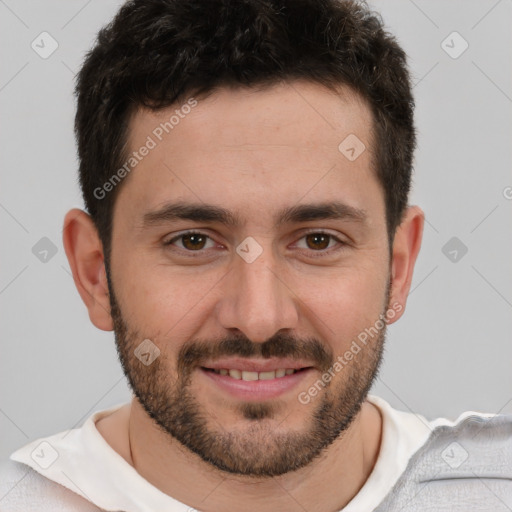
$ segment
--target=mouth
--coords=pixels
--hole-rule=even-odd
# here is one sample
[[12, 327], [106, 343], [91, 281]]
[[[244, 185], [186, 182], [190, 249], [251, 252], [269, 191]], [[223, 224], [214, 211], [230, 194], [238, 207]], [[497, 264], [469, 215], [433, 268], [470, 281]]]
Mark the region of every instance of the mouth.
[[217, 369], [202, 367], [203, 370], [212, 372], [218, 375], [228, 376], [233, 379], [246, 381], [269, 380], [278, 378], [282, 378], [288, 375], [292, 375], [299, 372], [307, 370], [309, 368], [304, 368], [296, 369], [292, 368], [280, 369], [259, 372], [255, 371], [232, 369]]
[[230, 359], [207, 364], [199, 368], [200, 374], [207, 379], [207, 386], [211, 389], [213, 383], [215, 389], [233, 398], [246, 401], [262, 401], [285, 396], [285, 394], [290, 393], [295, 389], [296, 393], [308, 388], [303, 382], [317, 370], [306, 362], [302, 363], [290, 360], [258, 361], [246, 359]]

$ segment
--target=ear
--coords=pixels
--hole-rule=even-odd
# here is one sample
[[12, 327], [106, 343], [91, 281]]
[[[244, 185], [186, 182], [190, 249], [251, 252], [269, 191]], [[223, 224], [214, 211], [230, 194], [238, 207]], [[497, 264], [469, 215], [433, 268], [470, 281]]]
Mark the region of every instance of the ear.
[[91, 321], [95, 326], [102, 330], [109, 331], [113, 330], [113, 324], [110, 312], [110, 307], [108, 287], [104, 262], [103, 247], [95, 226], [90, 216], [80, 209], [72, 209], [65, 215], [63, 233], [63, 243], [76, 287], [88, 310]]
[[406, 211], [402, 222], [396, 231], [393, 246], [391, 268], [391, 276], [392, 282], [391, 286], [390, 307], [394, 304], [399, 304], [402, 306], [400, 310], [396, 310], [396, 315], [388, 321], [389, 324], [393, 323], [399, 319], [405, 310], [406, 303], [412, 280], [415, 263], [420, 250], [423, 232], [424, 222], [424, 212], [417, 206], [410, 206]]

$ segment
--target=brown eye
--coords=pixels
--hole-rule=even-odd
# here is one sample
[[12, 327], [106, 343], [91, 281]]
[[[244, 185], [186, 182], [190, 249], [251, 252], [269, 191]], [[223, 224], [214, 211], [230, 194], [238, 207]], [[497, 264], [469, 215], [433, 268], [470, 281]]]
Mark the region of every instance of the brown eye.
[[317, 250], [321, 250], [326, 249], [329, 245], [330, 239], [333, 238], [329, 235], [321, 233], [313, 233], [307, 235], [305, 237], [308, 248]]
[[183, 245], [186, 249], [193, 250], [203, 249], [205, 245], [206, 241], [208, 237], [200, 234], [193, 233], [191, 234], [187, 234], [180, 237]]
[[215, 242], [207, 235], [200, 232], [187, 232], [177, 236], [163, 243], [166, 246], [175, 246], [183, 251], [192, 252], [200, 252], [204, 249], [206, 250], [215, 247]]
[[321, 231], [311, 231], [305, 234], [296, 242], [295, 247], [301, 249], [303, 255], [305, 250], [308, 257], [314, 258], [321, 257], [333, 257], [337, 255], [349, 245], [332, 233]]

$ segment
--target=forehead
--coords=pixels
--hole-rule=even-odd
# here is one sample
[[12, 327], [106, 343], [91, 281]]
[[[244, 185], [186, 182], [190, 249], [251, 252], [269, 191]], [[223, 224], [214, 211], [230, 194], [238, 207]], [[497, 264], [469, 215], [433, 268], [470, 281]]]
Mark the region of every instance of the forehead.
[[285, 202], [297, 202], [307, 195], [307, 200], [339, 200], [351, 195], [353, 207], [367, 209], [363, 198], [379, 190], [372, 168], [372, 117], [368, 105], [346, 87], [336, 93], [322, 86], [305, 82], [295, 82], [258, 89], [240, 88], [223, 88], [204, 98], [188, 98], [177, 104], [159, 111], [139, 110], [132, 116], [128, 141], [129, 153], [138, 152], [145, 146], [151, 147], [130, 172], [117, 201], [142, 214], [175, 198], [230, 205], [255, 213], [271, 204], [278, 210], [285, 206]]
[[[301, 148], [326, 147], [337, 149], [339, 138], [351, 130], [362, 139], [368, 139], [372, 123], [372, 116], [366, 103], [357, 93], [346, 87], [340, 87], [336, 92], [318, 84], [301, 81], [297, 81], [258, 88], [236, 87], [223, 87], [203, 98], [189, 97], [170, 107], [156, 112], [140, 108], [131, 119], [129, 142], [135, 148], [138, 142], [150, 133], [159, 141], [171, 146], [176, 136], [186, 138], [190, 147], [205, 148], [213, 146], [227, 148], [242, 146], [246, 149], [253, 145], [275, 147], [277, 135], [280, 143]], [[162, 125], [167, 125], [167, 131]], [[177, 139], [175, 146], [179, 146]]]

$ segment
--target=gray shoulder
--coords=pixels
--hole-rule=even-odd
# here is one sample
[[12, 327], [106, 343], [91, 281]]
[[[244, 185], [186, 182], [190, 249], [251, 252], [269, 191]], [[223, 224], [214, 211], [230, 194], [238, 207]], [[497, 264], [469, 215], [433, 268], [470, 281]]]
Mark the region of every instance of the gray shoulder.
[[96, 512], [100, 509], [74, 492], [47, 478], [23, 463], [9, 459], [0, 461], [0, 512], [42, 512], [46, 511], [59, 512]]
[[510, 512], [512, 508], [512, 415], [502, 415], [490, 417], [474, 414], [452, 426], [443, 425], [434, 429], [427, 442], [411, 459], [406, 470], [392, 490], [375, 512], [385, 512], [397, 510], [404, 512], [411, 512], [428, 510], [456, 512]]

